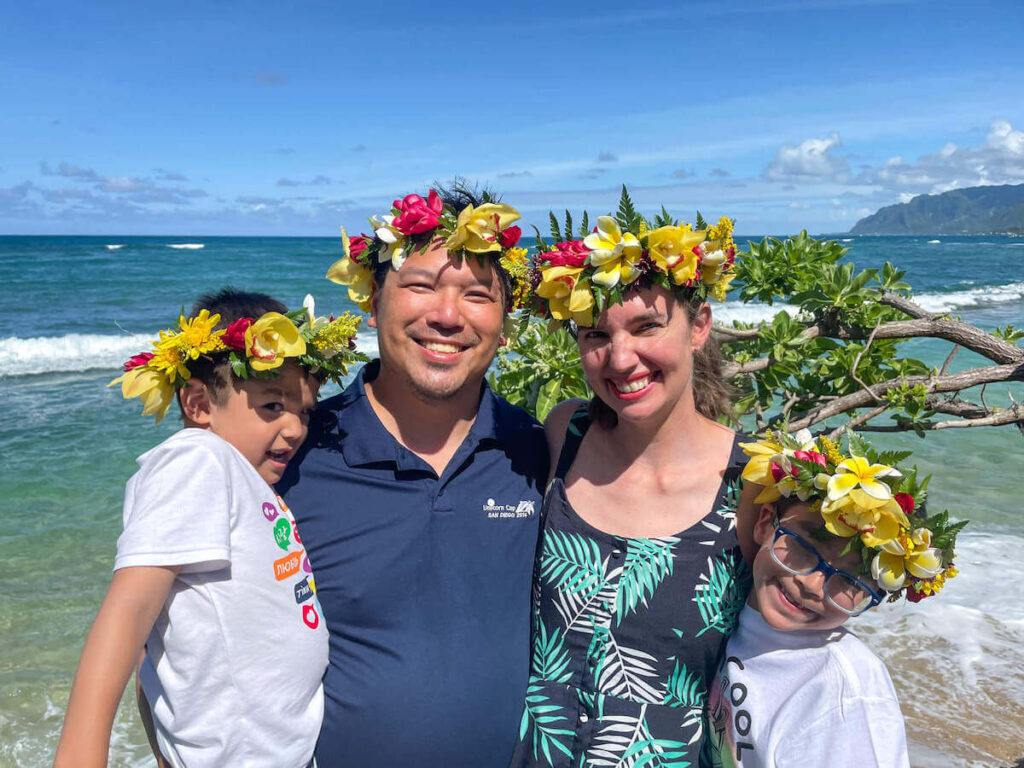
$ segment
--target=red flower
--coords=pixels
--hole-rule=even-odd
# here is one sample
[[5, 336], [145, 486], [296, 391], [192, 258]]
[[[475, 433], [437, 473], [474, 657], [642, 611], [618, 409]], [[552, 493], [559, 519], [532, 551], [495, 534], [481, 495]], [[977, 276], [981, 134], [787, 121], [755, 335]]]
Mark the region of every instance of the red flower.
[[589, 255], [589, 251], [582, 241], [569, 241], [555, 244], [555, 250], [546, 253], [540, 254], [540, 258], [547, 262], [547, 266], [564, 266], [576, 268], [583, 267]]
[[350, 238], [349, 243], [349, 254], [352, 259], [358, 263], [362, 264], [363, 262], [360, 256], [368, 247], [369, 243], [366, 235], [360, 235]]
[[246, 347], [245, 342], [245, 335], [247, 330], [255, 321], [251, 318], [240, 318], [228, 325], [222, 336], [222, 342], [230, 349], [235, 351], [244, 352]]
[[919, 592], [911, 585], [906, 592], [906, 597], [909, 602], [916, 603], [929, 596], [927, 593]]
[[123, 364], [123, 370], [127, 372], [135, 368], [145, 366], [155, 355], [152, 353], [144, 352], [134, 356]]
[[900, 493], [896, 493], [893, 497], [905, 514], [909, 516], [913, 514], [915, 509], [915, 502], [912, 496], [907, 493], [902, 492]]
[[813, 450], [806, 451], [800, 450], [794, 451], [794, 458], [805, 461], [812, 461], [824, 467], [827, 465], [825, 456]]
[[498, 238], [499, 244], [506, 249], [514, 247], [521, 237], [522, 231], [520, 227], [516, 226], [512, 226], [499, 233]]
[[787, 472], [781, 467], [773, 463], [770, 465], [770, 469], [774, 482], [778, 483], [787, 476]]
[[442, 201], [434, 190], [430, 190], [427, 202], [421, 196], [414, 194], [408, 195], [400, 201], [394, 201], [394, 208], [402, 212], [393, 220], [393, 226], [405, 235], [415, 235], [434, 229], [440, 224], [440, 216], [443, 206]]

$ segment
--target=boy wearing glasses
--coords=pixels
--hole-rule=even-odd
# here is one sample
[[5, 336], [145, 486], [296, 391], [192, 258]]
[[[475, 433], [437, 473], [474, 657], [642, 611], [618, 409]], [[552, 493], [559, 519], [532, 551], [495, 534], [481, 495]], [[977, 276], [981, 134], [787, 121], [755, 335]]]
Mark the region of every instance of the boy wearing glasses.
[[848, 619], [904, 592], [912, 602], [939, 591], [945, 579], [957, 574], [952, 566], [954, 537], [963, 524], [949, 525], [945, 513], [928, 518], [914, 512], [925, 496], [913, 473], [901, 473], [855, 437], [846, 456], [826, 438], [797, 440], [778, 434], [742, 447], [751, 458], [742, 476], [762, 487], [752, 531], [757, 550], [752, 562], [753, 587], [709, 699], [710, 736], [703, 764], [726, 768], [849, 767], [909, 767], [904, 724], [894, 687], [883, 663], [853, 634], [842, 627]]

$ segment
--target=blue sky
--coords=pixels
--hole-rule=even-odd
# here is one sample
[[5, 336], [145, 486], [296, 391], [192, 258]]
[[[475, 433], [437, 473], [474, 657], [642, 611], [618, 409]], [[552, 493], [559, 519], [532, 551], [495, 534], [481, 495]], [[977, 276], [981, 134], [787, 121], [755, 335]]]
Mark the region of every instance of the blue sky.
[[602, 213], [612, 208], [625, 182], [643, 210], [665, 207], [682, 217], [732, 215], [741, 234], [846, 231], [860, 216], [915, 195], [982, 183], [1024, 183], [1023, 2], [989, 1], [787, 0], [696, 2], [521, 2], [516, 4], [383, 2], [42, 2], [6, 6], [0, 70], [0, 233], [334, 235], [339, 225], [358, 232], [366, 215], [386, 210], [392, 198], [459, 175], [492, 185], [533, 224], [544, 225], [549, 208]]

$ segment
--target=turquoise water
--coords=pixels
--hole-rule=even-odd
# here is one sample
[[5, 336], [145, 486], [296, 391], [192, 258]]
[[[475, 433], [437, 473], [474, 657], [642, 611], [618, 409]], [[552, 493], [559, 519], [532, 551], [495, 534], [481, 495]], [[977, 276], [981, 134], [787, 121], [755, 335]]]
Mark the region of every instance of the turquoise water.
[[[315, 294], [319, 314], [349, 309], [343, 289], [322, 279], [327, 267], [341, 254], [335, 239], [276, 238], [0, 237], [0, 446], [8, 495], [0, 544], [0, 766], [44, 766], [51, 762], [80, 646], [106, 588], [120, 526], [123, 483], [134, 470], [134, 458], [176, 429], [173, 417], [156, 428], [107, 384], [127, 356], [146, 348], [145, 340], [174, 322], [178, 308], [201, 293], [228, 285], [266, 291], [297, 308], [307, 292]], [[1024, 522], [1019, 501], [1024, 492], [1019, 459], [1024, 440], [1015, 428], [935, 432], [923, 441], [911, 436], [888, 437], [887, 444], [910, 443], [921, 469], [935, 473], [930, 503], [975, 522], [962, 541], [961, 572], [940, 598], [911, 607], [888, 607], [860, 619], [861, 633], [890, 666], [907, 715], [915, 766], [1011, 764], [1024, 754], [1024, 596], [1018, 586], [1024, 579]], [[1024, 239], [988, 238], [851, 238], [850, 257], [863, 267], [889, 260], [906, 269], [921, 304], [934, 311], [952, 312], [986, 328], [1008, 324], [1024, 325]], [[127, 698], [115, 726], [112, 766], [147, 765], [145, 738]], [[714, 310], [720, 321], [770, 316], [767, 307], [729, 305]], [[946, 354], [946, 345], [917, 341], [907, 350], [937, 365]], [[1006, 386], [987, 392], [989, 402], [1006, 402]], [[971, 356], [961, 351], [955, 367], [968, 367]], [[362, 335], [363, 348], [373, 349], [370, 332]]]

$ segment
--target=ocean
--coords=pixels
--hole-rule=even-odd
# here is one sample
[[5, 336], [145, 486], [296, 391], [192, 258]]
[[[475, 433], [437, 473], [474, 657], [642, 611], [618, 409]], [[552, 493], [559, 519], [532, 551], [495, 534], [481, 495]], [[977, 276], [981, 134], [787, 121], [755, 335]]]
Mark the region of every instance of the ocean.
[[[328, 238], [0, 237], [0, 444], [8, 494], [0, 542], [0, 766], [50, 766], [81, 645], [109, 581], [121, 516], [123, 484], [135, 469], [135, 458], [178, 428], [173, 414], [157, 427], [108, 385], [125, 359], [139, 351], [200, 294], [228, 285], [268, 292], [295, 309], [310, 292], [320, 315], [350, 309], [344, 289], [322, 278], [330, 264], [340, 256], [340, 241]], [[921, 471], [935, 473], [928, 505], [973, 522], [962, 535], [958, 565], [961, 572], [939, 596], [914, 605], [885, 605], [849, 624], [887, 663], [904, 707], [914, 768], [1013, 766], [1024, 756], [1024, 545], [1022, 435], [1013, 427], [936, 431], [923, 440], [911, 435], [888, 436], [879, 443], [911, 447]], [[989, 237], [840, 237], [858, 266], [879, 266], [887, 259], [906, 271], [918, 302], [931, 311], [950, 312], [987, 329], [1008, 324], [1024, 326], [1024, 239]], [[150, 766], [149, 750], [130, 695], [126, 695], [114, 725], [111, 766]], [[713, 306], [717, 320], [768, 318], [776, 308], [732, 302]], [[949, 349], [943, 342], [908, 342], [906, 352], [939, 366]], [[991, 387], [985, 397], [990, 404], [1008, 402], [1007, 387]], [[375, 348], [372, 331], [362, 330], [359, 345], [371, 354]], [[959, 353], [954, 368], [972, 365], [970, 353]], [[1013, 385], [1013, 396], [1024, 400], [1024, 387]]]

